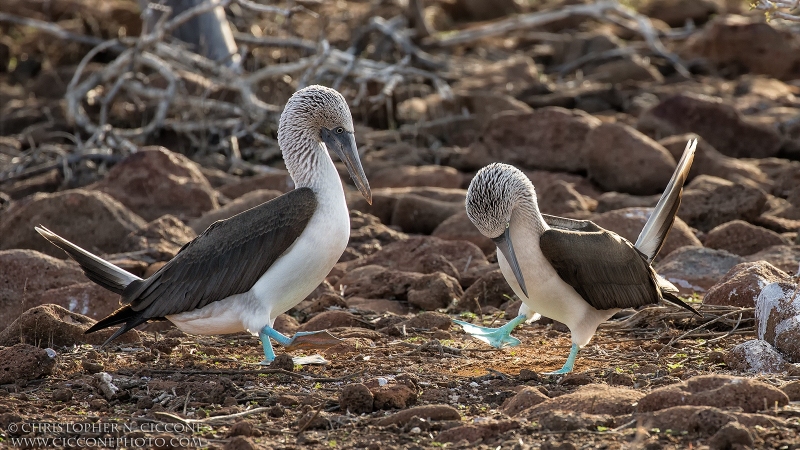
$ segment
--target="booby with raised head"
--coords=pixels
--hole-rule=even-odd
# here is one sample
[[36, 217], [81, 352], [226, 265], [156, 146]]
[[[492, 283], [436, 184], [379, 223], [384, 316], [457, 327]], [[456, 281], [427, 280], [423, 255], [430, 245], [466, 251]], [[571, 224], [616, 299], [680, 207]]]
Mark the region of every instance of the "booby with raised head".
[[274, 360], [275, 355], [270, 338], [287, 347], [302, 348], [330, 345], [337, 341], [327, 333], [298, 333], [291, 339], [272, 328], [276, 317], [300, 302], [324, 280], [347, 246], [350, 232], [350, 219], [341, 180], [328, 151], [332, 149], [344, 163], [361, 194], [371, 203], [371, 192], [357, 152], [352, 118], [345, 98], [335, 90], [321, 86], [310, 86], [296, 92], [289, 100], [280, 118], [278, 140], [286, 166], [296, 188], [284, 195], [225, 220], [216, 222], [195, 239], [183, 246], [177, 255], [149, 278], [142, 279], [88, 252], [43, 227], [35, 228], [39, 233], [78, 262], [89, 279], [122, 296], [125, 305], [90, 328], [87, 333], [123, 324], [106, 342], [149, 320], [167, 319], [189, 334], [228, 334], [247, 330], [260, 336], [266, 364]]
[[469, 218], [482, 234], [496, 242], [498, 263], [506, 280], [523, 303], [516, 318], [500, 328], [487, 328], [456, 320], [468, 333], [497, 348], [519, 345], [520, 341], [509, 334], [518, 325], [533, 318], [534, 312], [563, 323], [570, 329], [572, 340], [571, 351], [563, 368], [550, 374], [564, 374], [572, 371], [579, 349], [589, 342], [600, 323], [607, 320], [622, 308], [637, 307], [665, 300], [698, 313], [678, 298], [676, 287], [656, 273], [651, 265], [672, 226], [681, 198], [682, 188], [691, 167], [697, 142], [693, 140], [688, 143], [672, 177], [634, 245], [626, 239], [587, 220], [577, 220], [540, 214], [533, 184], [521, 171], [509, 165], [495, 163], [481, 169], [471, 181], [466, 198], [466, 210]]

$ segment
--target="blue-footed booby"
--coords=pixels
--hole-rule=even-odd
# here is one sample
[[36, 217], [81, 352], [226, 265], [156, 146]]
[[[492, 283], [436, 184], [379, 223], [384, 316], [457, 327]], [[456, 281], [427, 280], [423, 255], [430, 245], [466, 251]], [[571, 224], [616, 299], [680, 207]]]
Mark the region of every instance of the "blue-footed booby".
[[192, 334], [228, 334], [247, 330], [261, 338], [266, 364], [274, 360], [275, 355], [270, 338], [287, 347], [302, 348], [330, 345], [338, 341], [327, 333], [298, 333], [291, 339], [272, 328], [276, 317], [300, 302], [324, 280], [347, 246], [350, 232], [350, 219], [341, 180], [328, 151], [332, 149], [344, 163], [361, 194], [371, 203], [371, 192], [358, 155], [350, 110], [343, 96], [335, 90], [320, 86], [310, 86], [296, 92], [289, 100], [280, 118], [278, 140], [286, 166], [297, 188], [283, 195], [228, 219], [215, 222], [199, 236], [182, 247], [177, 255], [149, 278], [142, 279], [73, 244], [43, 227], [35, 227], [39, 233], [78, 262], [88, 278], [109, 290], [121, 295], [125, 305], [87, 330], [88, 333], [116, 325], [123, 324], [106, 342], [147, 321], [167, 319], [183, 331]]
[[694, 158], [696, 139], [688, 143], [672, 177], [634, 245], [626, 239], [587, 220], [577, 220], [540, 214], [533, 184], [521, 171], [509, 165], [495, 163], [481, 169], [471, 181], [466, 198], [466, 210], [469, 218], [482, 234], [496, 242], [498, 263], [506, 280], [523, 303], [516, 318], [500, 328], [486, 328], [459, 321], [467, 333], [497, 348], [519, 345], [520, 341], [509, 334], [519, 324], [533, 319], [534, 312], [563, 323], [570, 329], [572, 340], [571, 351], [563, 368], [550, 374], [571, 373], [579, 349], [587, 344], [595, 333], [598, 326], [623, 308], [643, 306], [665, 300], [697, 313], [677, 296], [678, 289], [655, 272], [651, 265], [672, 226], [680, 201], [683, 186]]

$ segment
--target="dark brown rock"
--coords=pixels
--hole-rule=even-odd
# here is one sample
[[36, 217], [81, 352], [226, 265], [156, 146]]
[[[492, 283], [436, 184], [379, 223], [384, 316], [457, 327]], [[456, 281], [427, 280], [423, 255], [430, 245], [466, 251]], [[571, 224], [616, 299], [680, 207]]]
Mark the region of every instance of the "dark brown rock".
[[417, 394], [415, 390], [404, 384], [396, 383], [390, 383], [383, 385], [371, 385], [368, 382], [367, 384], [374, 397], [374, 409], [378, 410], [385, 409], [404, 409], [415, 404], [417, 399]]
[[52, 401], [66, 402], [71, 400], [73, 396], [73, 390], [65, 387], [64, 389], [56, 389], [53, 393], [51, 397]]
[[741, 256], [747, 256], [765, 249], [774, 245], [789, 244], [781, 235], [773, 231], [739, 220], [735, 220], [718, 226], [709, 231], [704, 240], [704, 244], [706, 247], [725, 250]]
[[648, 423], [648, 426], [665, 430], [669, 429], [675, 432], [682, 432], [697, 433], [708, 436], [713, 435], [729, 424], [739, 423], [749, 427], [761, 426], [772, 427], [776, 426], [782, 420], [772, 416], [721, 410], [723, 409], [707, 406], [675, 406], [653, 412], [636, 414], [635, 418], [643, 423]]
[[424, 275], [416, 280], [411, 286], [407, 294], [407, 299], [409, 304], [422, 310], [431, 311], [442, 308], [446, 308], [454, 301], [460, 298], [464, 294], [458, 281], [452, 277], [443, 273], [439, 272]]
[[448, 405], [424, 405], [417, 406], [401, 411], [380, 419], [377, 423], [378, 426], [388, 426], [394, 424], [401, 427], [407, 424], [415, 417], [428, 421], [457, 420], [461, 420], [460, 413], [454, 408]]
[[798, 66], [800, 50], [800, 38], [792, 32], [772, 26], [757, 15], [746, 17], [734, 15], [721, 15], [712, 21], [700, 32], [688, 39], [681, 54], [690, 58], [702, 57], [719, 67], [738, 72], [743, 71], [768, 75], [780, 79], [795, 79], [800, 73]]
[[745, 412], [751, 413], [763, 410], [766, 404], [769, 409], [775, 405], [781, 406], [788, 404], [788, 397], [777, 388], [757, 380], [723, 375], [714, 374], [696, 376], [684, 382], [656, 389], [640, 399], [637, 408], [637, 412], [644, 412], [655, 411], [679, 405], [710, 406], [721, 408], [729, 408], [740, 407]]
[[721, 12], [721, 8], [719, 3], [712, 0], [655, 0], [644, 3], [639, 9], [639, 12], [651, 18], [658, 19], [675, 28], [682, 27], [690, 20], [697, 24], [702, 24], [708, 21], [712, 16]]
[[201, 217], [193, 219], [188, 222], [188, 226], [198, 234], [203, 232], [213, 223], [219, 220], [227, 219], [235, 215], [274, 199], [282, 195], [281, 191], [273, 190], [259, 189], [245, 194], [237, 198], [231, 202], [220, 208], [206, 212]]
[[0, 272], [0, 308], [3, 312], [0, 316], [0, 329], [5, 328], [29, 307], [41, 304], [37, 301], [41, 295], [47, 291], [87, 282], [87, 279], [76, 264], [51, 257], [32, 250], [5, 250], [0, 252], [0, 267], [4, 268]]
[[411, 166], [389, 167], [378, 171], [371, 175], [371, 187], [377, 188], [421, 187], [460, 188], [462, 183], [462, 176], [459, 171], [451, 167], [432, 165], [424, 166]]
[[707, 232], [719, 225], [739, 219], [750, 223], [762, 213], [768, 197], [762, 190], [755, 186], [742, 183], [736, 183], [719, 178], [702, 175], [696, 178], [685, 187], [678, 216], [691, 226]]
[[368, 327], [368, 324], [365, 323], [356, 316], [348, 312], [339, 310], [332, 310], [330, 311], [325, 311], [315, 316], [310, 320], [299, 327], [297, 331], [315, 331], [324, 330], [337, 327]]
[[658, 273], [677, 287], [682, 293], [691, 294], [695, 292], [704, 292], [716, 284], [736, 265], [744, 262], [742, 258], [722, 250], [716, 250], [699, 247], [683, 247], [673, 252], [656, 264], [655, 268]]
[[275, 190], [284, 193], [294, 188], [294, 183], [286, 170], [275, 170], [275, 171], [244, 178], [236, 182], [226, 184], [218, 189], [221, 194], [231, 199], [236, 199], [254, 191], [261, 190]]
[[747, 448], [752, 447], [754, 443], [754, 439], [747, 427], [737, 422], [728, 422], [715, 433], [708, 442], [710, 450], [726, 450], [736, 448]]
[[[72, 312], [87, 316], [95, 320], [100, 320], [117, 310], [120, 306], [120, 296], [103, 288], [95, 283], [90, 281], [77, 284], [73, 284], [63, 287], [45, 291], [36, 299], [38, 304], [56, 304]], [[32, 301], [27, 306], [32, 306]]]
[[460, 271], [470, 267], [478, 267], [488, 264], [485, 256], [479, 248], [470, 242], [462, 241], [449, 241], [429, 236], [410, 236], [408, 239], [387, 244], [379, 251], [362, 259], [336, 264], [347, 272], [366, 265], [377, 265], [390, 269], [410, 272], [427, 273], [443, 272], [458, 279]]
[[637, 402], [644, 394], [634, 390], [616, 387], [612, 387], [602, 384], [589, 384], [579, 388], [574, 392], [546, 400], [526, 410], [525, 416], [532, 420], [559, 410], [581, 412], [591, 414], [607, 414], [613, 416], [619, 416], [633, 413], [636, 409]]
[[158, 261], [168, 261], [173, 258], [183, 246], [198, 235], [193, 230], [176, 217], [171, 215], [164, 215], [127, 236], [122, 247], [122, 251], [130, 252], [139, 251], [145, 251], [149, 256]]
[[397, 201], [404, 196], [410, 194], [438, 201], [452, 203], [460, 203], [462, 206], [466, 196], [466, 190], [462, 189], [450, 189], [434, 187], [406, 187], [404, 188], [386, 188], [373, 190], [373, 202], [370, 206], [363, 197], [354, 193], [346, 195], [348, 206], [351, 210], [357, 210], [377, 217], [383, 224], [391, 224]]
[[695, 156], [687, 181], [692, 181], [697, 175], [707, 175], [734, 181], [738, 181], [742, 178], [750, 179], [762, 185], [769, 185], [769, 178], [756, 164], [724, 155], [718, 151], [702, 137], [693, 133], [686, 133], [667, 137], [658, 141], [662, 145], [678, 160], [681, 156], [688, 141], [693, 138], [698, 140]]
[[145, 225], [145, 221], [113, 198], [102, 193], [77, 189], [51, 194], [36, 194], [7, 213], [0, 221], [0, 235], [4, 236], [0, 244], [0, 250], [15, 248], [24, 248], [36, 250], [55, 257], [66, 258], [66, 254], [41, 236], [34, 230], [34, 226], [41, 224], [54, 232], [91, 252], [104, 253], [113, 253], [121, 251], [122, 243], [128, 234], [137, 230]]
[[455, 308], [456, 312], [468, 311], [476, 313], [484, 310], [488, 306], [492, 306], [498, 308], [504, 303], [511, 299], [515, 298], [515, 294], [499, 269], [490, 272], [482, 277], [465, 290]]
[[654, 208], [661, 196], [660, 194], [656, 194], [649, 196], [636, 196], [624, 193], [616, 192], [611, 192], [607, 192], [599, 196], [597, 200], [598, 203], [596, 208], [595, 213], [599, 214], [612, 211], [629, 208]]
[[55, 366], [55, 352], [51, 349], [42, 349], [24, 343], [20, 343], [0, 350], [0, 384], [10, 384], [22, 380], [30, 380], [51, 374]]
[[614, 83], [615, 84], [633, 81], [650, 82], [663, 82], [664, 78], [662, 74], [648, 60], [638, 55], [634, 54], [629, 56], [601, 63], [593, 67], [587, 67], [586, 75], [596, 82]]
[[448, 218], [437, 226], [431, 234], [431, 235], [444, 240], [455, 240], [453, 241], [463, 240], [471, 242], [476, 245], [487, 255], [496, 250], [495, 244], [488, 238], [481, 234], [468, 217], [465, 211], [461, 210]]
[[298, 329], [300, 325], [297, 320], [293, 317], [287, 314], [280, 314], [275, 320], [273, 327], [275, 330], [286, 335], [293, 335]]
[[172, 214], [184, 219], [201, 216], [205, 212], [219, 207], [215, 192], [196, 164], [184, 156], [161, 147], [146, 147], [131, 155], [111, 169], [103, 180], [90, 186], [113, 197], [146, 220], [153, 220], [166, 214]]
[[546, 107], [527, 113], [502, 113], [497, 115], [486, 125], [483, 138], [489, 161], [500, 161], [526, 168], [575, 172], [587, 168], [584, 146], [587, 136], [591, 130], [600, 125], [600, 121], [590, 115], [579, 110], [571, 110], [555, 107]]
[[453, 215], [464, 210], [463, 203], [447, 202], [423, 197], [411, 194], [407, 194], [397, 199], [392, 215], [390, 224], [398, 227], [407, 233], [428, 234], [432, 233], [440, 224]]
[[[614, 232], [632, 242], [636, 241], [647, 220], [652, 212], [652, 208], [625, 208], [592, 216], [591, 220], [599, 226]], [[686, 246], [702, 247], [700, 240], [696, 237], [689, 226], [677, 216], [672, 227], [656, 260], [662, 259], [676, 250]]]
[[353, 383], [343, 387], [339, 393], [339, 404], [342, 411], [349, 412], [355, 414], [363, 414], [372, 412], [373, 408], [374, 397], [372, 393], [366, 385], [359, 383]]
[[382, 249], [384, 245], [394, 242], [407, 239], [407, 235], [384, 225], [377, 217], [354, 210], [350, 210], [350, 216], [351, 230], [348, 246], [360, 255], [370, 255]]
[[703, 304], [733, 306], [747, 308], [755, 308], [755, 301], [762, 289], [768, 284], [779, 281], [789, 281], [789, 275], [765, 261], [739, 263], [735, 266], [716, 284], [709, 289], [703, 300]]
[[605, 190], [624, 192], [637, 195], [647, 195], [661, 193], [666, 186], [676, 166], [676, 161], [669, 152], [656, 142], [629, 126], [617, 123], [607, 123], [594, 128], [587, 138], [585, 151], [587, 156], [589, 177]]
[[687, 93], [676, 95], [665, 100], [639, 117], [637, 128], [646, 134], [661, 137], [684, 133], [695, 133], [701, 136], [716, 149], [728, 156], [739, 158], [749, 157], [756, 158], [764, 158], [777, 155], [783, 140], [777, 131], [765, 126], [752, 123], [741, 117], [736, 109], [717, 98]]
[[756, 261], [763, 260], [790, 274], [796, 274], [800, 265], [800, 245], [779, 245], [770, 247], [748, 256], [745, 260], [752, 261]]
[[769, 343], [760, 339], [753, 339], [737, 345], [729, 350], [724, 356], [724, 363], [732, 370], [759, 374], [780, 373], [788, 372], [791, 374], [797, 372], [797, 369], [791, 364]]
[[435, 439], [439, 442], [458, 442], [465, 439], [469, 442], [474, 442], [483, 439], [488, 439], [511, 430], [519, 428], [520, 426], [519, 422], [512, 420], [495, 421], [490, 421], [474, 425], [465, 425], [445, 430], [439, 433]]
[[275, 359], [268, 365], [272, 369], [278, 369], [288, 371], [290, 372], [294, 370], [294, 363], [292, 357], [289, 355], [284, 353], [276, 356]]
[[418, 314], [413, 317], [398, 324], [400, 327], [405, 326], [410, 329], [423, 329], [432, 330], [436, 329], [445, 330], [449, 330], [452, 324], [450, 317], [447, 315], [442, 313], [431, 311], [426, 311]]
[[[89, 334], [83, 333], [96, 322], [91, 318], [69, 311], [57, 305], [42, 305], [27, 310], [10, 325], [0, 332], [0, 346], [10, 346], [19, 343], [26, 343], [45, 347], [49, 346], [60, 347], [87, 344], [100, 345], [115, 332], [116, 328], [102, 330]], [[132, 330], [116, 338], [115, 343], [125, 343], [138, 342], [140, 339], [136, 330]]]
[[511, 417], [515, 416], [524, 410], [530, 408], [550, 399], [539, 390], [539, 389], [531, 387], [525, 387], [513, 397], [509, 398], [503, 405], [502, 409], [504, 413]]
[[581, 194], [577, 191], [574, 185], [565, 181], [559, 180], [536, 191], [540, 209], [544, 214], [558, 215], [576, 218], [588, 217], [597, 207], [597, 201]]
[[800, 401], [800, 381], [791, 381], [781, 387], [781, 389], [788, 397], [791, 402]]

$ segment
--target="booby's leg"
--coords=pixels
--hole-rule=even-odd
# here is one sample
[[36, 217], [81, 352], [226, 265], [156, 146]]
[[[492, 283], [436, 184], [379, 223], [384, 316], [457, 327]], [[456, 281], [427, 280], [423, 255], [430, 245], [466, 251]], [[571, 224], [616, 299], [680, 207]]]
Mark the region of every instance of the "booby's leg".
[[572, 343], [571, 350], [567, 359], [563, 367], [559, 370], [552, 372], [542, 374], [544, 375], [555, 375], [566, 374], [572, 372], [574, 365], [579, 349], [578, 345], [576, 343]]
[[521, 344], [517, 338], [510, 336], [511, 331], [518, 325], [526, 321], [528, 316], [521, 314], [503, 326], [498, 328], [492, 328], [477, 326], [470, 323], [457, 320], [452, 320], [457, 324], [462, 326], [465, 332], [486, 343], [496, 348], [512, 347]]
[[305, 349], [325, 349], [334, 345], [338, 344], [341, 340], [331, 335], [327, 330], [308, 332], [297, 332], [293, 337], [289, 338], [268, 325], [259, 332], [259, 338], [261, 339], [265, 357], [261, 364], [265, 365], [271, 363], [275, 358], [275, 353], [269, 338], [273, 339], [288, 350]]

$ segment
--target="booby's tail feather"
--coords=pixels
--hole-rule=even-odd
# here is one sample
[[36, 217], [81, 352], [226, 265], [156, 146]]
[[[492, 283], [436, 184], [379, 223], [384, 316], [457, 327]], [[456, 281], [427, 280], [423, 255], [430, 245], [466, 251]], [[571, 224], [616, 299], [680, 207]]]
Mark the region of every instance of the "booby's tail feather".
[[651, 263], [660, 250], [669, 231], [674, 223], [674, 219], [680, 204], [682, 189], [690, 170], [694, 157], [698, 140], [694, 139], [689, 141], [672, 177], [660, 199], [639, 235], [635, 245], [647, 258]]
[[57, 235], [41, 225], [34, 229], [46, 239], [64, 251], [79, 264], [88, 278], [103, 287], [113, 292], [121, 295], [127, 286], [136, 281], [142, 281], [140, 278], [106, 261]]
[[703, 317], [700, 313], [682, 300], [677, 295], [679, 291], [673, 284], [664, 278], [657, 274], [656, 275], [656, 281], [660, 292], [664, 300], [673, 304], [681, 307], [690, 311], [698, 316]]

